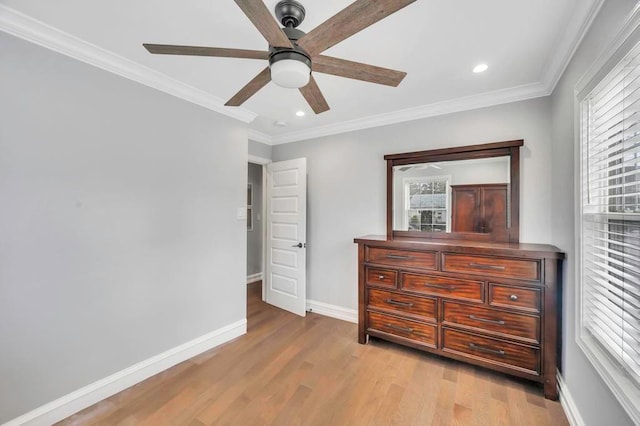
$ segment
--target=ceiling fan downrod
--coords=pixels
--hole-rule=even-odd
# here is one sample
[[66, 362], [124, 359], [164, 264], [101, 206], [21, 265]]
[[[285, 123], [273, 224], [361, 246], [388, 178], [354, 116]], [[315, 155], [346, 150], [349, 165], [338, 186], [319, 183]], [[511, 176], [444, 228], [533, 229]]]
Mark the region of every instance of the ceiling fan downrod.
[[306, 14], [304, 6], [295, 0], [282, 0], [277, 3], [275, 7], [275, 13], [277, 18], [285, 28], [295, 28], [303, 22]]

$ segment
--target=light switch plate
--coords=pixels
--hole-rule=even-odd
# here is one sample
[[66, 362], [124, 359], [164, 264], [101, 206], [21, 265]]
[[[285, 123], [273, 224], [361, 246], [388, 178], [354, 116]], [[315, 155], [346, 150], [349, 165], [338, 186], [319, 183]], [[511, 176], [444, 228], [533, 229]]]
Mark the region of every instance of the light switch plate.
[[237, 220], [246, 220], [247, 218], [247, 211], [246, 207], [238, 207], [237, 210]]

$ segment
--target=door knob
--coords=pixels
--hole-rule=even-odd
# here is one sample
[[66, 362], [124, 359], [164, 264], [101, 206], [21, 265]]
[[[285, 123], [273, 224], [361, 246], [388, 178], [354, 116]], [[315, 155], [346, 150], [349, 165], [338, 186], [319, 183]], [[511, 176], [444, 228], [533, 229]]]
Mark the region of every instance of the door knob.
[[303, 243], [299, 242], [298, 244], [294, 245], [291, 246], [293, 247], [302, 248], [307, 244], [303, 245]]

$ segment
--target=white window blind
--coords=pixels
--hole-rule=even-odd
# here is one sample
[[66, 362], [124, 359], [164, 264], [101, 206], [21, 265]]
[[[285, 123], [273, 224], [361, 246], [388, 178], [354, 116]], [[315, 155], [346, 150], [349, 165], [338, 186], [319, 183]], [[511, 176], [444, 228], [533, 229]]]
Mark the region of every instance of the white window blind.
[[588, 332], [610, 359], [611, 363], [636, 389], [640, 389], [640, 44], [637, 44], [601, 81], [581, 103], [582, 124], [581, 161], [582, 165], [581, 194], [582, 241], [581, 322], [582, 330]]

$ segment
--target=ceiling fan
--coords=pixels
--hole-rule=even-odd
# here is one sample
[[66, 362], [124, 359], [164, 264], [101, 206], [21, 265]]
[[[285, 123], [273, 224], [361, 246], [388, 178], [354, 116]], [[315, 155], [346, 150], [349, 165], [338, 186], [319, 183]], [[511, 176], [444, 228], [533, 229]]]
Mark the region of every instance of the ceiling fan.
[[321, 53], [338, 43], [410, 4], [417, 0], [358, 0], [333, 16], [307, 34], [296, 28], [305, 18], [305, 9], [299, 2], [292, 0], [279, 1], [275, 8], [275, 14], [284, 27], [280, 28], [262, 0], [234, 0], [268, 42], [270, 50], [266, 51], [225, 48], [152, 44], [142, 44], [151, 54], [160, 54], [223, 57], [269, 60], [269, 66], [263, 70], [228, 101], [224, 105], [231, 106], [240, 106], [270, 81], [287, 88], [298, 88], [316, 114], [328, 111], [329, 107], [311, 72], [323, 73], [380, 84], [396, 87], [406, 76], [405, 72], [398, 71], [323, 55]]

